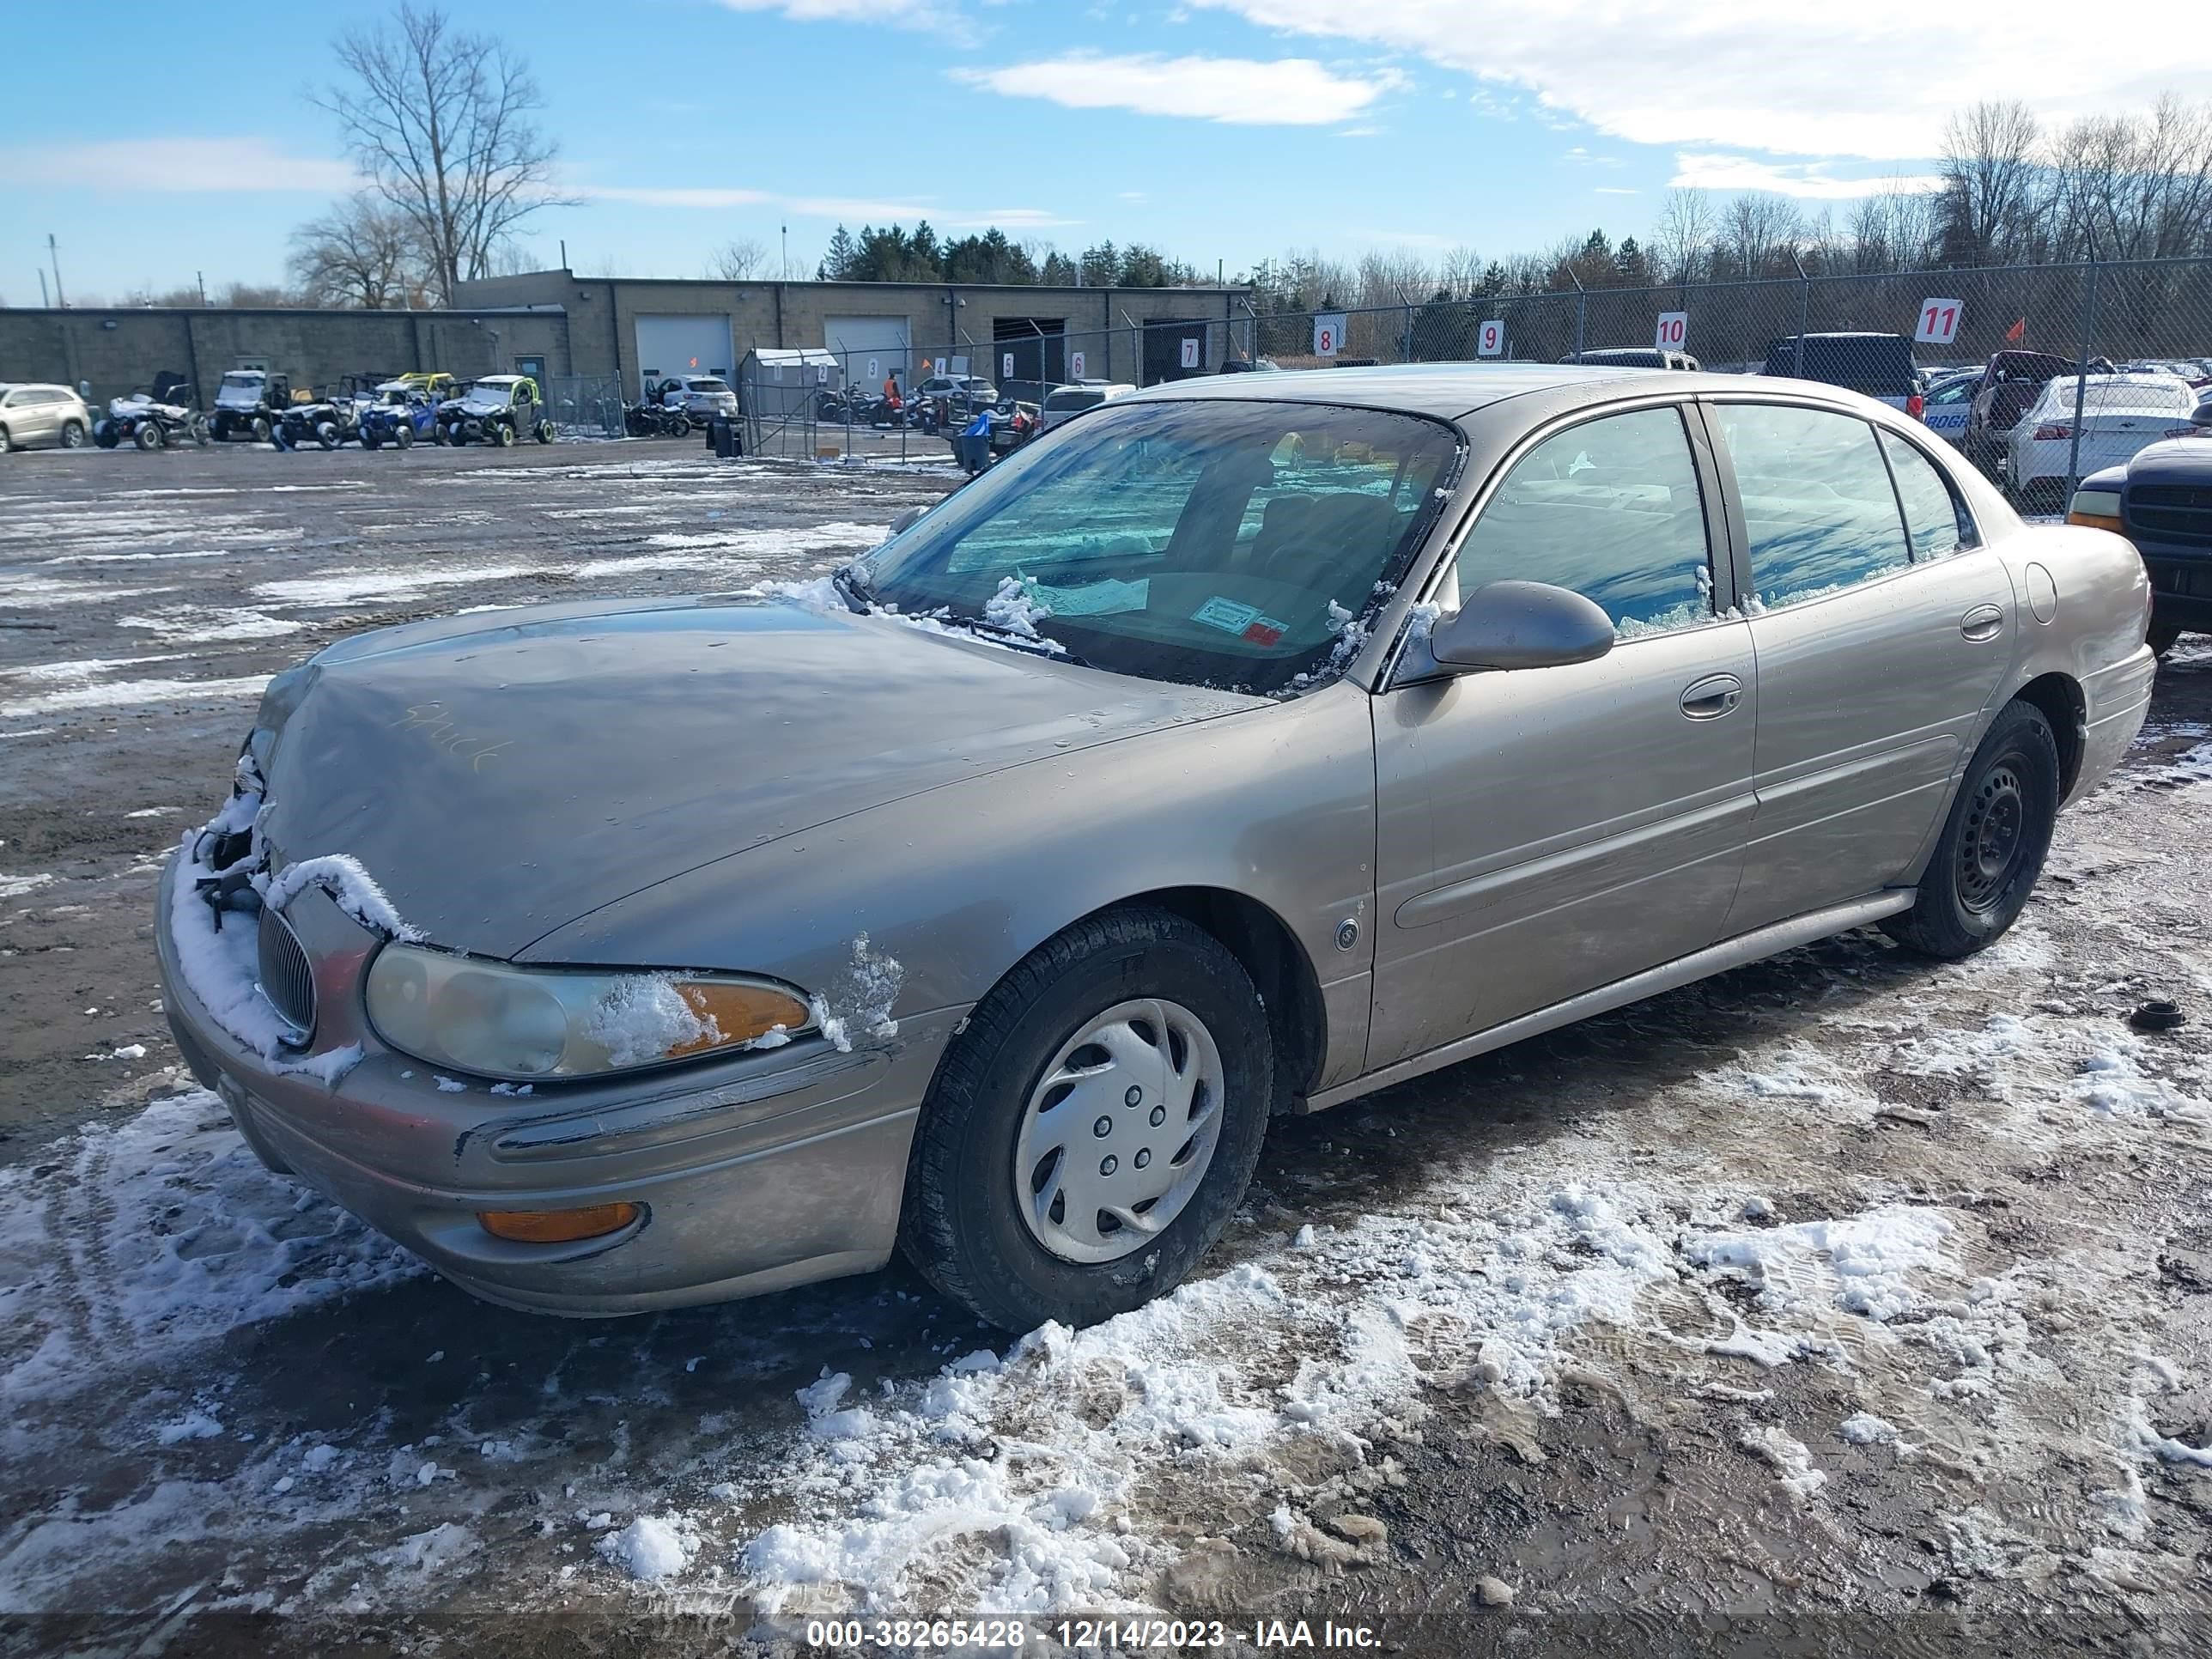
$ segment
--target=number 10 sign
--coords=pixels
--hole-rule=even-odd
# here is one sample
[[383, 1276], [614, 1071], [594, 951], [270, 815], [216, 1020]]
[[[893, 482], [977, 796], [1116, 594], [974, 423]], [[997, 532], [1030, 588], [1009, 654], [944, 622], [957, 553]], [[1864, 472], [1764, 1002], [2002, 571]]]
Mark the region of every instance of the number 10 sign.
[[1661, 350], [1680, 350], [1686, 342], [1687, 312], [1676, 311], [1662, 313], [1657, 317], [1655, 341], [1655, 348]]
[[1963, 308], [1960, 301], [1949, 298], [1931, 297], [1923, 301], [1919, 311], [1914, 339], [1916, 343], [1948, 345], [1955, 340]]

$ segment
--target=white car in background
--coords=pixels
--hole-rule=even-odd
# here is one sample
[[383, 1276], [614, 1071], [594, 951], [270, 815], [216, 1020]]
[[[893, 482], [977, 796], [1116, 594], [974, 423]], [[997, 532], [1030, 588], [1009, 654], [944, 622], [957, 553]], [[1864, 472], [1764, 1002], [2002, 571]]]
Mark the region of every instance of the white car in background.
[[[2166, 437], [2190, 434], [2197, 396], [2186, 381], [2170, 374], [2118, 374], [2054, 376], [2021, 415], [2008, 434], [2007, 483], [2016, 497], [2033, 506], [2040, 496], [2061, 507], [2053, 494], [2063, 490], [2070, 464], [2081, 475], [2129, 461], [2137, 452]], [[2077, 384], [2081, 414], [2078, 454], [2075, 445]]]
[[1104, 402], [1134, 392], [1138, 388], [1127, 383], [1085, 383], [1060, 386], [1048, 394], [1040, 408], [1038, 428], [1040, 435], [1087, 409], [1093, 408]]
[[70, 450], [82, 446], [93, 428], [93, 416], [77, 393], [64, 386], [44, 384], [11, 384], [0, 381], [0, 453], [46, 442]]
[[1980, 371], [1969, 370], [1941, 376], [1930, 382], [1924, 395], [1922, 421], [1928, 429], [1955, 448], [1962, 447], [1975, 393], [1980, 382]]

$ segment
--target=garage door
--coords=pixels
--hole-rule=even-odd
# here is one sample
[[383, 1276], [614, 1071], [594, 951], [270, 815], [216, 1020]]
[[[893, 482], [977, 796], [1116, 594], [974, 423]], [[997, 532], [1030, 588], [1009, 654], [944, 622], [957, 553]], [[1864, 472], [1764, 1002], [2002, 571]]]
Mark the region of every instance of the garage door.
[[709, 374], [729, 378], [734, 368], [730, 320], [726, 314], [696, 315], [639, 315], [635, 320], [637, 360], [641, 383], [671, 376]]
[[850, 316], [825, 318], [823, 344], [842, 356], [848, 383], [871, 388], [879, 387], [885, 377], [896, 373], [902, 387], [913, 386], [909, 319], [902, 316]]

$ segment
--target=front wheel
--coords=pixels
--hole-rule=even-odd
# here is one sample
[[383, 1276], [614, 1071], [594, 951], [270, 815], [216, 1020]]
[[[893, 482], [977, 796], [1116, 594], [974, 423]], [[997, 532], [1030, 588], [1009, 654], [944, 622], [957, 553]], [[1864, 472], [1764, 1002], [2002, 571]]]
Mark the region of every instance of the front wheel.
[[432, 441], [434, 444], [441, 447], [448, 446], [453, 441], [447, 428], [443, 422], [432, 427]]
[[502, 422], [491, 424], [487, 435], [495, 447], [508, 447], [515, 444], [515, 429], [510, 425]]
[[1264, 1008], [1240, 962], [1213, 937], [1179, 915], [1133, 907], [1079, 923], [1031, 951], [978, 1004], [941, 1062], [916, 1131], [900, 1227], [906, 1253], [939, 1290], [1002, 1329], [1025, 1332], [1049, 1320], [1083, 1326], [1125, 1312], [1173, 1289], [1220, 1236], [1250, 1182], [1272, 1106], [1273, 1054]]
[[397, 447], [403, 450], [411, 447], [414, 438], [412, 427], [404, 423], [397, 428], [393, 434], [393, 441]]
[[138, 448], [145, 452], [157, 451], [166, 445], [166, 434], [156, 422], [147, 420], [138, 425], [134, 434], [134, 441]]
[[253, 441], [265, 443], [272, 441], [273, 433], [272, 423], [268, 418], [256, 416], [250, 422], [250, 429]]
[[317, 424], [313, 429], [313, 434], [319, 447], [326, 452], [332, 451], [338, 447], [342, 440], [340, 430], [335, 423], [326, 421]]
[[1972, 954], [2000, 938], [2018, 918], [2039, 878], [2051, 845], [2062, 787], [2057, 740], [2046, 716], [2032, 704], [2015, 701], [2004, 707], [1971, 761], [1911, 908], [1881, 923], [1886, 932], [1908, 947], [1938, 959], [1954, 960]]

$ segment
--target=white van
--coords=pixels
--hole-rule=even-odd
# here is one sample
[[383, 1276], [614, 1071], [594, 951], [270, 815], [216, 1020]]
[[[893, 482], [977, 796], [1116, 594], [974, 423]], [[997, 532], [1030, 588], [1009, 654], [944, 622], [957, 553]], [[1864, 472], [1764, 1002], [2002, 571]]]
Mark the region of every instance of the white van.
[[1061, 386], [1048, 394], [1041, 406], [1038, 428], [1040, 435], [1077, 414], [1110, 399], [1134, 392], [1138, 388], [1125, 383], [1086, 383]]

